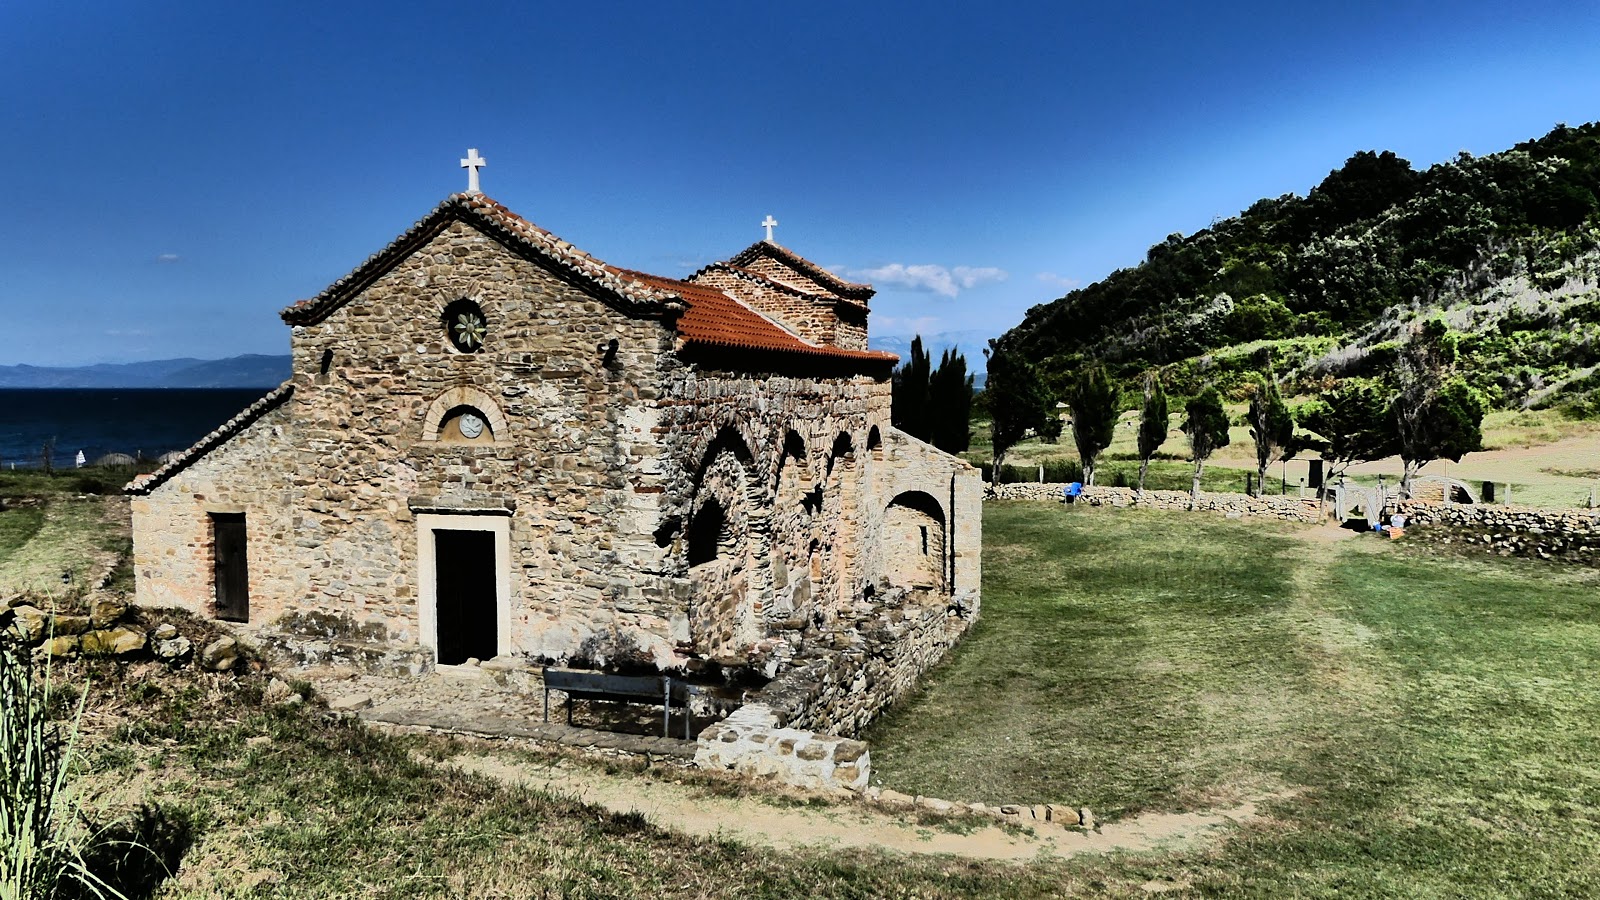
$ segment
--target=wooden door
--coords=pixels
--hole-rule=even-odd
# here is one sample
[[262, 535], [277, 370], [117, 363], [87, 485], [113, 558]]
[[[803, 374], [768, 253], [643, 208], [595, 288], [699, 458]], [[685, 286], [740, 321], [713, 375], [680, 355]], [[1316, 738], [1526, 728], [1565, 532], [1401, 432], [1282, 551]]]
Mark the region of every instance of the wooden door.
[[249, 610], [246, 523], [244, 514], [226, 514], [218, 513], [211, 516], [212, 521], [215, 568], [214, 573], [217, 618], [241, 622], [248, 621]]

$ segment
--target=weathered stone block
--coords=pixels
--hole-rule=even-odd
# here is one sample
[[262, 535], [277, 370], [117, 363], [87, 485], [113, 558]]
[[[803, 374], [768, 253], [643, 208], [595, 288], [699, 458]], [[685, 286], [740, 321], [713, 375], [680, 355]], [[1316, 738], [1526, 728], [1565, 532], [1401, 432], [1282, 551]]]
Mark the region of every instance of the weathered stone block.
[[142, 630], [120, 626], [115, 628], [88, 631], [80, 637], [80, 650], [87, 655], [124, 655], [138, 652], [146, 648], [147, 636]]

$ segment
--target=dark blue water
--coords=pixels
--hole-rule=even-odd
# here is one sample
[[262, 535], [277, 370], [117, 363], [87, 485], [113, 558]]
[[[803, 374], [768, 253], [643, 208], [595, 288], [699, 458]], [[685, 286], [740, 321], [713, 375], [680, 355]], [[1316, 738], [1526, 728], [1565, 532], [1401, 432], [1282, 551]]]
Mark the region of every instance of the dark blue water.
[[69, 468], [80, 450], [90, 463], [111, 452], [154, 458], [167, 451], [185, 449], [268, 392], [262, 388], [242, 389], [0, 389], [0, 467], [35, 467], [41, 464], [41, 447], [54, 437], [56, 465]]

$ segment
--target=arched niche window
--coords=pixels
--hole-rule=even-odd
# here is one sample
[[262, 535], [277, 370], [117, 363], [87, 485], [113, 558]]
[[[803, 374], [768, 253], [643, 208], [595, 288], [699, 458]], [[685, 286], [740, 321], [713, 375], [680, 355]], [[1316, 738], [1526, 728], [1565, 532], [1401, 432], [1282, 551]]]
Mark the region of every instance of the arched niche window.
[[442, 316], [442, 325], [445, 330], [448, 344], [456, 351], [462, 353], [476, 353], [482, 351], [487, 335], [487, 322], [481, 308], [475, 301], [464, 298], [455, 301], [446, 306]]
[[453, 408], [447, 412], [441, 421], [438, 433], [438, 441], [446, 443], [487, 444], [495, 442], [495, 435], [488, 416], [482, 411], [473, 406], [461, 405]]
[[423, 424], [420, 437], [423, 442], [436, 442], [456, 444], [500, 443], [509, 440], [510, 425], [492, 396], [473, 386], [459, 386], [443, 392], [430, 403], [423, 414]]
[[729, 541], [726, 513], [720, 503], [713, 499], [708, 499], [691, 521], [687, 536], [687, 563], [692, 567], [715, 561], [718, 557], [723, 544]]

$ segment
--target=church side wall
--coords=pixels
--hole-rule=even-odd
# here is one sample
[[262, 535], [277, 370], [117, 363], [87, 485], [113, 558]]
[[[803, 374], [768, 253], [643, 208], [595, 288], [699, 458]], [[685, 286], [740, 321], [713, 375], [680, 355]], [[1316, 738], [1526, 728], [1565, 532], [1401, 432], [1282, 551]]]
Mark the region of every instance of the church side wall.
[[293, 528], [285, 472], [294, 437], [287, 409], [279, 406], [147, 494], [131, 498], [137, 604], [181, 608], [205, 617], [215, 613], [214, 561], [211, 513], [245, 513], [251, 619], [281, 615], [288, 607], [284, 604], [305, 586], [305, 576], [294, 564]]

